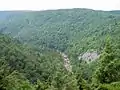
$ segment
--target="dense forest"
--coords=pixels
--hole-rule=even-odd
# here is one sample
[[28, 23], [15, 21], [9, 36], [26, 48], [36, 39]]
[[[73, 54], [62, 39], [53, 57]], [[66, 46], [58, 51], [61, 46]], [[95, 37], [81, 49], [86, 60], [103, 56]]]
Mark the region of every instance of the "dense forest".
[[[120, 30], [120, 11], [97, 11], [89, 9], [63, 9], [59, 10], [37, 11], [1, 11], [0, 14], [0, 90], [120, 90]], [[71, 67], [73, 69], [68, 71], [67, 67]]]

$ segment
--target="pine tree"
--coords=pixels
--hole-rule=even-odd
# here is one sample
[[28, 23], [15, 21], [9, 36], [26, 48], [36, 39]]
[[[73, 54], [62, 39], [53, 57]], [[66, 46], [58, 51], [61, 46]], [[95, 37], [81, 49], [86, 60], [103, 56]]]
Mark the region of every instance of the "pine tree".
[[108, 78], [108, 76], [110, 72], [106, 71], [106, 69], [110, 62], [111, 62], [115, 59], [113, 49], [112, 51], [112, 47], [109, 37], [106, 42], [105, 47], [99, 59], [100, 61], [99, 62], [99, 66], [97, 70], [96, 70], [94, 75], [93, 76], [93, 83], [109, 83], [110, 82], [110, 78]]
[[100, 59], [99, 64], [99, 65], [93, 76], [93, 83], [94, 87], [97, 86], [98, 88], [98, 85], [103, 84], [109, 84], [111, 83], [120, 81], [120, 61], [118, 57], [116, 57], [116, 53], [117, 47], [113, 49], [113, 47], [109, 39], [108, 39], [105, 45], [105, 47], [101, 55], [99, 61]]

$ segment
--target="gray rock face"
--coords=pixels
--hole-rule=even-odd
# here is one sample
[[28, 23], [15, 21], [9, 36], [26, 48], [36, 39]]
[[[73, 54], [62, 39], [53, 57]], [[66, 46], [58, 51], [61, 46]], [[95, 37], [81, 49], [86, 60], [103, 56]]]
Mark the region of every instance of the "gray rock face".
[[99, 58], [99, 56], [97, 52], [95, 51], [90, 51], [92, 52], [88, 51], [82, 54], [79, 54], [81, 55], [77, 58], [80, 60], [84, 60], [89, 63], [90, 62], [91, 62]]

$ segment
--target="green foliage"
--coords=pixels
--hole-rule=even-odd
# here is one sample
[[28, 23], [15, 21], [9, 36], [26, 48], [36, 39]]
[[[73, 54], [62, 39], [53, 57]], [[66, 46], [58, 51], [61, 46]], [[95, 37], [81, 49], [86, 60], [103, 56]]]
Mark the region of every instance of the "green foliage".
[[[119, 86], [120, 88], [119, 84], [118, 86], [114, 86], [108, 83], [117, 82], [119, 82], [120, 80], [120, 68], [119, 70], [120, 66], [120, 61], [116, 54], [116, 50], [113, 50], [112, 46], [110, 42], [111, 41], [107, 41], [104, 49], [103, 52], [100, 57], [100, 61], [98, 62], [100, 62], [98, 67], [95, 72], [93, 76], [93, 83], [94, 87], [99, 87], [99, 89], [97, 90], [119, 90]], [[117, 51], [119, 51], [118, 47], [116, 47], [117, 49]], [[103, 85], [100, 85], [101, 84]]]
[[103, 52], [100, 57], [100, 64], [98, 68], [95, 73], [95, 77], [97, 80], [97, 82], [102, 83], [110, 83], [110, 80], [108, 80], [112, 78], [108, 77], [108, 75], [106, 75], [111, 73], [106, 70], [110, 68], [107, 68], [108, 64], [114, 60], [114, 56], [113, 53], [115, 52], [112, 51], [112, 47], [109, 41], [107, 41], [104, 49]]
[[[32, 87], [33, 86], [29, 84], [29, 80], [31, 83], [35, 83], [37, 80], [37, 79], [41, 81], [41, 83], [47, 82], [48, 84], [49, 85], [52, 81], [56, 72], [65, 73], [66, 70], [65, 69], [63, 65], [63, 60], [61, 56], [58, 53], [51, 50], [52, 51], [45, 51], [42, 53], [40, 53], [29, 47], [23, 45], [19, 43], [13, 39], [8, 37], [4, 35], [0, 35], [0, 71], [1, 85], [0, 83], [1, 88], [6, 88], [6, 90], [10, 90], [7, 88], [12, 88], [13, 86], [13, 90], [19, 90], [19, 86], [20, 88], [20, 90], [22, 90], [22, 88], [28, 88], [24, 90], [30, 89], [28, 90], [33, 90]], [[16, 72], [15, 74], [14, 71], [18, 71], [20, 73], [27, 79], [28, 79], [27, 81], [20, 78], [20, 76], [16, 76]], [[19, 84], [16, 84], [17, 83]]]
[[78, 83], [75, 75], [70, 73], [66, 71], [64, 66], [62, 57], [56, 52], [54, 50], [46, 51], [42, 52], [44, 53], [39, 53], [26, 45], [24, 46], [23, 44], [19, 43], [13, 39], [8, 37], [8, 36], [0, 34], [0, 50], [1, 48], [0, 55], [0, 89], [3, 90], [43, 90], [79, 90], [78, 87]]
[[[118, 37], [120, 37], [119, 33], [120, 25], [120, 15], [115, 12], [96, 11], [88, 9], [69, 9], [67, 10], [52, 10], [48, 11], [32, 12], [19, 12], [21, 11], [15, 12], [9, 12], [7, 13], [11, 13], [6, 16], [7, 19], [6, 19], [1, 22], [0, 23], [0, 31], [1, 31], [6, 34], [9, 34], [23, 42], [28, 44], [32, 44], [35, 47], [42, 47], [42, 48], [46, 47], [51, 48], [57, 50], [69, 52], [67, 53], [73, 56], [72, 57], [77, 55], [82, 52], [84, 52], [89, 49], [94, 49], [101, 50], [103, 46], [104, 39], [108, 33], [113, 38], [113, 42]], [[3, 12], [2, 12], [3, 14], [5, 13]]]
[[[120, 54], [119, 56], [120, 50], [120, 18], [119, 11], [113, 12], [97, 11], [85, 9], [73, 9], [67, 10], [55, 10], [35, 12], [24, 12], [20, 11], [16, 12], [0, 12], [0, 15], [3, 19], [0, 18], [0, 32], [4, 34], [9, 34], [9, 36], [4, 35], [0, 34], [0, 90], [119, 90], [120, 72]], [[83, 53], [90, 49], [96, 50], [101, 54], [99, 59], [91, 63], [86, 63], [78, 60], [78, 56]], [[72, 69], [72, 73], [65, 70], [63, 57], [58, 52], [62, 52], [66, 53], [71, 61]], [[111, 43], [108, 39], [105, 43], [105, 39], [106, 35], [111, 35]], [[14, 37], [15, 39], [8, 37], [10, 36]], [[103, 51], [104, 44], [106, 45]], [[101, 53], [102, 49], [103, 50], [102, 55]]]
[[[11, 68], [7, 66], [4, 64], [0, 66], [0, 90], [35, 90], [34, 86], [32, 84], [31, 85], [27, 79], [26, 81], [26, 78], [21, 74], [16, 71], [11, 71]], [[0, 60], [0, 65], [2, 63]]]
[[114, 82], [110, 84], [104, 84], [100, 85], [98, 89], [96, 90], [120, 90], [120, 82]]

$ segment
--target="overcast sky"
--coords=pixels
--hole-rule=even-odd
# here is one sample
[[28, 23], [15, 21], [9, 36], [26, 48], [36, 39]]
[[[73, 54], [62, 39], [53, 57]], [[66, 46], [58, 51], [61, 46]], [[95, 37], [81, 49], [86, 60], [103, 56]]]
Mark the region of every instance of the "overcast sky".
[[88, 8], [98, 10], [120, 10], [120, 0], [0, 0], [0, 10], [42, 10], [53, 9], [57, 9], [72, 8]]

